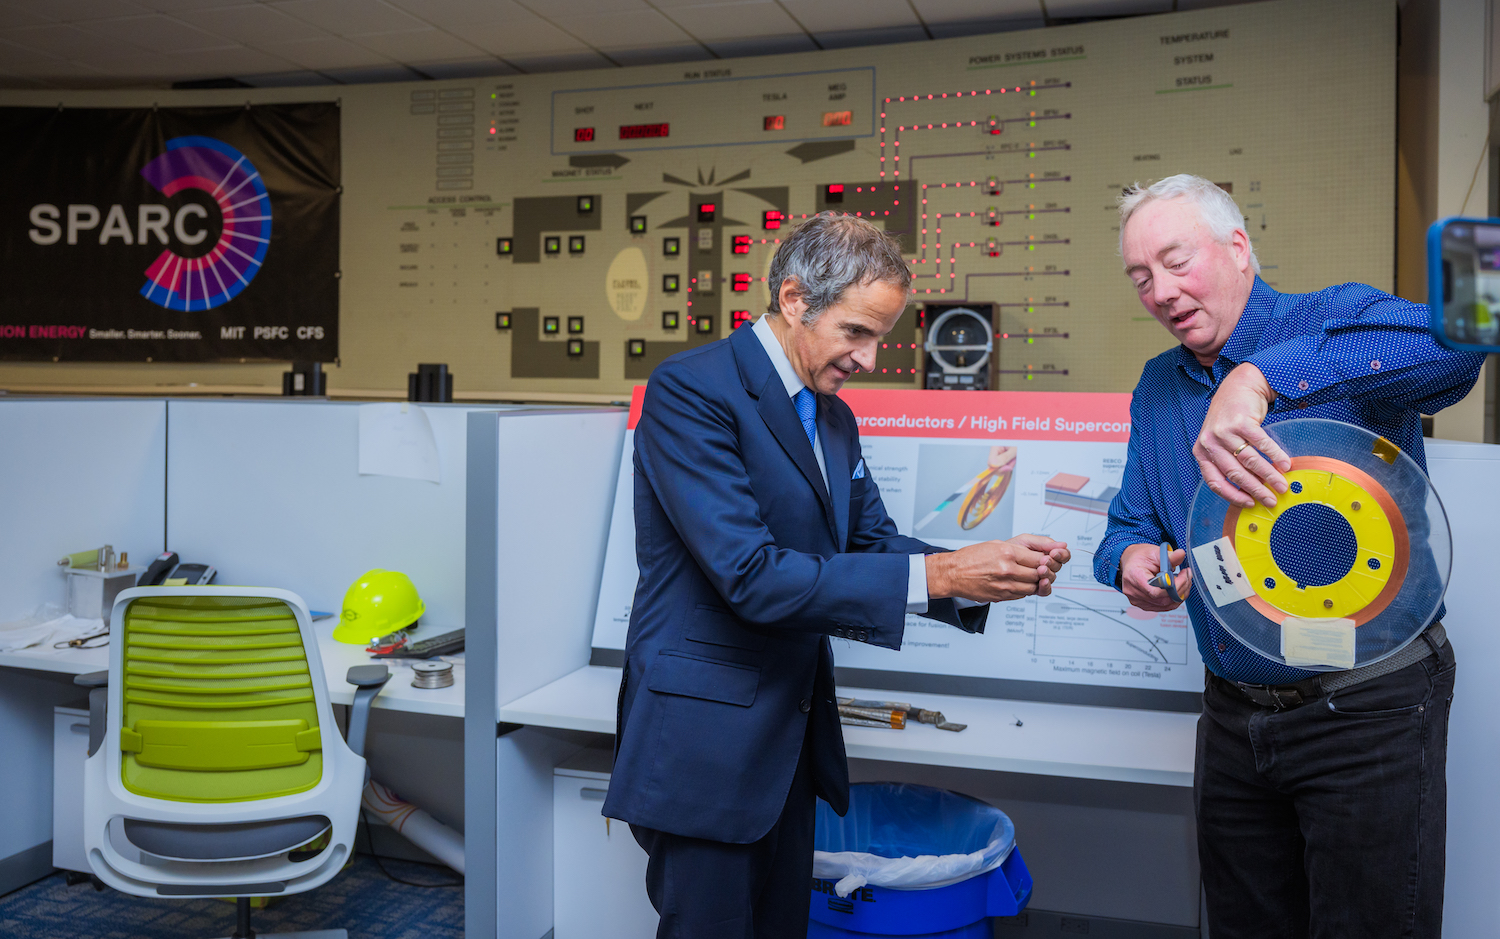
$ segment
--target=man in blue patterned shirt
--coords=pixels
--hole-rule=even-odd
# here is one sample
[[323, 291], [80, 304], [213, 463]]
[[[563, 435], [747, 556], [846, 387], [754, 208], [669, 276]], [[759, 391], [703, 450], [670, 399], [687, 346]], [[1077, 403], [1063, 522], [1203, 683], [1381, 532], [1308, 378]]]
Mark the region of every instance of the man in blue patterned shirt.
[[[1185, 544], [1190, 501], [1200, 481], [1236, 506], [1275, 505], [1291, 461], [1261, 427], [1293, 416], [1327, 418], [1362, 426], [1392, 441], [1425, 468], [1420, 417], [1463, 399], [1476, 379], [1483, 357], [1446, 350], [1428, 336], [1428, 308], [1355, 283], [1307, 294], [1280, 294], [1264, 283], [1241, 213], [1229, 196], [1205, 178], [1181, 175], [1126, 192], [1121, 202], [1121, 256], [1142, 304], [1181, 344], [1148, 361], [1132, 398], [1132, 430], [1122, 488], [1111, 505], [1108, 530], [1095, 555], [1095, 576], [1144, 610], [1165, 611], [1180, 605], [1150, 582], [1159, 569], [1159, 543]], [[1200, 863], [1213, 939], [1325, 937], [1438, 937], [1441, 931], [1446, 817], [1446, 730], [1455, 661], [1440, 621], [1393, 658], [1347, 672], [1310, 672], [1262, 658], [1219, 627], [1196, 592], [1185, 601], [1208, 672], [1197, 740], [1195, 795]], [[1189, 591], [1192, 577], [1184, 570], [1178, 589]]]

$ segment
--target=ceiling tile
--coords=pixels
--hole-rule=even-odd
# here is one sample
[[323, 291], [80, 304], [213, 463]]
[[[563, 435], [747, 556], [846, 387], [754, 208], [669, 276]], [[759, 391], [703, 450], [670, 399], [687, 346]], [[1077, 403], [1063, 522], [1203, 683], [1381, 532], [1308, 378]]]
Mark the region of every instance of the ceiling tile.
[[548, 55], [513, 55], [505, 58], [527, 73], [553, 72], [615, 67], [611, 63], [596, 52], [588, 52]]
[[63, 65], [66, 60], [47, 53], [32, 43], [11, 38], [8, 32], [0, 38], [0, 61], [6, 71], [18, 74], [44, 74], [47, 69]]
[[623, 48], [604, 48], [603, 52], [622, 66], [651, 65], [681, 62], [713, 60], [715, 56], [701, 45], [695, 44], [661, 47]]
[[920, 26], [916, 15], [906, 0], [784, 0], [781, 5], [808, 31], [814, 34], [899, 26]]
[[919, 25], [882, 28], [819, 32], [814, 35], [824, 49], [844, 48], [905, 42], [925, 41], [928, 33]]
[[332, 69], [365, 67], [388, 64], [387, 58], [369, 49], [336, 37], [322, 39], [267, 45], [264, 50], [304, 68], [322, 71]]
[[481, 55], [481, 50], [446, 32], [431, 28], [421, 30], [351, 36], [352, 41], [381, 53], [391, 59], [402, 62], [471, 59]]
[[497, 58], [487, 57], [463, 61], [435, 62], [431, 63], [415, 62], [411, 63], [411, 67], [434, 79], [451, 79], [480, 78], [516, 74], [518, 70]]
[[101, 20], [80, 24], [80, 28], [115, 41], [122, 40], [159, 53], [173, 53], [233, 47], [238, 43], [203, 31], [161, 14], [148, 15], [111, 20]]
[[[45, 25], [55, 22], [54, 18], [45, 16], [31, 9], [26, 9], [16, 5], [0, 5], [0, 29]], [[4, 69], [9, 64], [0, 59], [0, 70]]]
[[251, 3], [237, 6], [188, 11], [178, 14], [175, 18], [211, 33], [233, 39], [242, 44], [253, 46], [322, 38], [329, 34], [323, 29], [280, 12], [265, 4]]
[[337, 35], [345, 36], [416, 29], [422, 28], [426, 24], [391, 5], [375, 0], [279, 0], [270, 5], [279, 11], [321, 27]]
[[388, 0], [386, 1], [435, 27], [451, 31], [458, 31], [470, 26], [491, 24], [536, 18], [537, 14], [509, 0], [501, 0], [497, 2], [469, 0]]
[[21, 46], [66, 60], [86, 60], [97, 54], [109, 53], [120, 44], [102, 36], [84, 30], [76, 26], [59, 24], [51, 26], [6, 30], [0, 33], [0, 38]]
[[409, 82], [422, 80], [422, 76], [405, 66], [392, 64], [390, 65], [320, 70], [327, 76], [336, 82], [344, 84], [359, 84], [389, 82]]
[[530, 20], [512, 23], [477, 26], [465, 31], [466, 40], [486, 51], [514, 61], [514, 54], [549, 56], [559, 54], [588, 52], [587, 45], [546, 21], [534, 17]]
[[238, 48], [182, 53], [156, 57], [164, 73], [176, 79], [188, 79], [202, 77], [230, 76], [249, 73], [265, 73], [288, 70], [291, 64], [288, 60], [250, 48]]
[[693, 41], [690, 37], [655, 10], [639, 10], [606, 14], [562, 16], [548, 14], [548, 19], [567, 32], [596, 47], [610, 46], [621, 47], [665, 46], [686, 44]]
[[812, 39], [806, 33], [798, 32], [779, 36], [771, 36], [748, 39], [725, 40], [712, 42], [710, 46], [714, 52], [725, 58], [731, 58], [813, 51], [817, 48]]
[[1039, 0], [911, 0], [917, 12], [929, 26], [939, 23], [997, 21], [1030, 18], [1040, 22], [1043, 17], [1042, 7]]
[[243, 5], [246, 0], [133, 0], [133, 2], [159, 12], [173, 14], [188, 11]]
[[1172, 0], [1047, 0], [1047, 13], [1052, 19], [1063, 18], [1103, 17], [1170, 12], [1172, 7]]
[[802, 32], [795, 21], [780, 7], [774, 3], [753, 2], [684, 6], [665, 10], [665, 14], [689, 34], [702, 41], [741, 40], [764, 36], [790, 35]]
[[76, 22], [143, 14], [151, 11], [147, 8], [131, 0], [46, 0], [46, 2], [32, 5], [40, 8], [47, 18], [63, 22]]
[[537, 14], [550, 19], [565, 16], [599, 15], [650, 9], [650, 4], [645, 0], [517, 0], [520, 5]]

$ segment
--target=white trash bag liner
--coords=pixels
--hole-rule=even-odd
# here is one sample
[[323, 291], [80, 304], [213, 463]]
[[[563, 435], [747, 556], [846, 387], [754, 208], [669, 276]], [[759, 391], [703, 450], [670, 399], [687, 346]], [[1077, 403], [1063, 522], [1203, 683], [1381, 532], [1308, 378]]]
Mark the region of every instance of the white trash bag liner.
[[834, 890], [840, 898], [867, 884], [892, 889], [931, 889], [953, 884], [989, 872], [1003, 863], [1015, 846], [1014, 825], [1002, 811], [978, 800], [936, 788], [910, 784], [872, 783], [851, 786], [849, 812], [840, 819], [825, 802], [818, 801], [813, 877], [837, 882]]

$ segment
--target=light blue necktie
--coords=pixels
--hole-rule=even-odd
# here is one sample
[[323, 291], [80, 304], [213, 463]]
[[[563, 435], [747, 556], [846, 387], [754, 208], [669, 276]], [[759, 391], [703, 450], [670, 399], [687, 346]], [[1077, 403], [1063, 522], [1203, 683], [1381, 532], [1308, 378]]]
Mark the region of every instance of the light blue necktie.
[[803, 387], [794, 398], [795, 407], [810, 443], [815, 445], [816, 429], [816, 396], [810, 389]]

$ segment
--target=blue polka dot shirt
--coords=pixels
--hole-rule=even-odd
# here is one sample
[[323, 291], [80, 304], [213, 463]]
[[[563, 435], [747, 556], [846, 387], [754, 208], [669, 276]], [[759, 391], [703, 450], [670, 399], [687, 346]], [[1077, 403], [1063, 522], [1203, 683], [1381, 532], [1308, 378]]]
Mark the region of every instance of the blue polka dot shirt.
[[[1212, 368], [1205, 367], [1182, 345], [1161, 354], [1147, 362], [1131, 403], [1132, 426], [1122, 487], [1110, 506], [1108, 529], [1095, 555], [1094, 574], [1101, 583], [1116, 587], [1121, 555], [1132, 544], [1186, 543], [1188, 508], [1202, 478], [1192, 450], [1216, 387], [1237, 365], [1254, 363], [1278, 395], [1264, 423], [1303, 417], [1327, 418], [1361, 426], [1392, 441], [1426, 470], [1419, 415], [1435, 412], [1464, 398], [1475, 382], [1484, 356], [1447, 350], [1429, 336], [1430, 309], [1360, 284], [1346, 284], [1307, 294], [1279, 294], [1257, 277], [1241, 318]], [[1230, 680], [1272, 684], [1294, 683], [1317, 674], [1271, 661], [1245, 647], [1217, 624], [1195, 589], [1186, 602], [1202, 657], [1209, 670]]]

